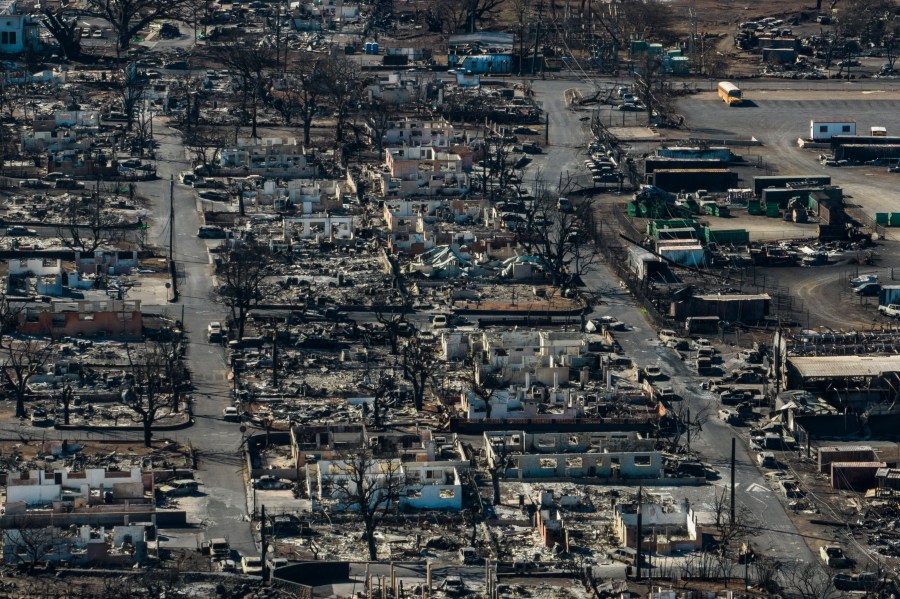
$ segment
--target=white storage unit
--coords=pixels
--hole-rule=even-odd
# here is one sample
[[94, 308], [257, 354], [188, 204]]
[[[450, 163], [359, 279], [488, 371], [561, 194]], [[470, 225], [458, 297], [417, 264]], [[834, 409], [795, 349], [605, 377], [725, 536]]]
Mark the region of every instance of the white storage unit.
[[856, 135], [857, 127], [856, 121], [849, 120], [845, 121], [819, 120], [814, 119], [810, 121], [810, 134], [809, 138], [813, 141], [825, 141], [829, 140], [836, 135]]

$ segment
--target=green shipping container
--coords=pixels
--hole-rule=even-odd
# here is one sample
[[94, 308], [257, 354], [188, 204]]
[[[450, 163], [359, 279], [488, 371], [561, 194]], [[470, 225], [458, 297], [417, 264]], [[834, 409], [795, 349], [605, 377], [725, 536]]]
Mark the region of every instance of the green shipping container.
[[743, 229], [723, 230], [712, 231], [706, 226], [705, 233], [707, 242], [712, 242], [730, 244], [745, 244], [749, 242], [749, 232]]
[[751, 215], [762, 215], [762, 210], [760, 200], [756, 199], [751, 199], [748, 203], [748, 213]]
[[671, 69], [674, 74], [688, 74], [690, 69], [689, 58], [680, 56], [675, 56], [671, 58]]
[[883, 226], [887, 226], [889, 223], [889, 213], [876, 213], [876, 223]]
[[676, 228], [695, 227], [697, 223], [692, 219], [672, 219], [668, 220], [656, 220], [651, 223], [651, 226], [657, 229], [664, 228]]
[[766, 216], [772, 218], [777, 218], [780, 216], [780, 212], [781, 208], [779, 204], [774, 202], [766, 204]]
[[889, 226], [893, 227], [897, 227], [900, 226], [900, 213], [891, 213], [890, 215], [889, 222]]

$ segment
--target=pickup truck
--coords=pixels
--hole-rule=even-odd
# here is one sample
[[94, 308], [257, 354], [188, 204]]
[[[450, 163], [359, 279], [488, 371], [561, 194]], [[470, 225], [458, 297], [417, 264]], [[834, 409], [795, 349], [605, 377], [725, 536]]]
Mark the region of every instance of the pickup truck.
[[869, 283], [876, 283], [878, 280], [878, 275], [869, 274], [867, 275], [862, 275], [854, 278], [850, 280], [850, 287], [856, 288], [862, 285]]
[[210, 556], [213, 560], [226, 559], [230, 558], [231, 550], [228, 540], [224, 538], [214, 538], [209, 541], [205, 541], [201, 543], [201, 552]]
[[826, 566], [833, 568], [844, 568], [850, 566], [850, 560], [845, 555], [843, 551], [840, 547], [832, 545], [826, 545], [820, 548], [820, 556]]
[[882, 315], [894, 318], [900, 317], [900, 304], [890, 304], [885, 306], [879, 306], [878, 310]]

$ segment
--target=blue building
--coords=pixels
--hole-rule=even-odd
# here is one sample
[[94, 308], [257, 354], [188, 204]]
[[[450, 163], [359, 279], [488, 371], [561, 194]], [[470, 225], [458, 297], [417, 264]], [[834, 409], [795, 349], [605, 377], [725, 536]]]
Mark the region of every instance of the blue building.
[[453, 35], [449, 37], [448, 48], [448, 66], [452, 69], [461, 69], [473, 74], [507, 74], [512, 72], [513, 64], [514, 38], [512, 34], [489, 32]]

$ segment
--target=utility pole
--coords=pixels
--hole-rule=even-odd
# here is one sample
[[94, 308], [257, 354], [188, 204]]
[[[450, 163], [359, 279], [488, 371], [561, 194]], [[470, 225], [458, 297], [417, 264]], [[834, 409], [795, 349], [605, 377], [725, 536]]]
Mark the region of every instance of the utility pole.
[[273, 348], [272, 353], [272, 384], [276, 389], [278, 386], [278, 355], [277, 353], [278, 349], [277, 326], [273, 328], [272, 337]]
[[696, 51], [695, 42], [697, 35], [697, 17], [696, 0], [692, 0], [689, 9], [690, 28], [689, 37], [689, 56], [692, 69], [693, 68], [697, 68], [696, 63]]
[[172, 269], [173, 259], [174, 235], [174, 224], [175, 220], [174, 211], [174, 175], [170, 175], [170, 195], [169, 232], [169, 252], [168, 257], [170, 265]]
[[690, 454], [691, 440], [691, 419], [690, 408], [686, 409], [687, 443], [687, 448], [688, 454]]
[[169, 201], [170, 207], [168, 227], [169, 225], [169, 236], [168, 267], [169, 275], [171, 280], [172, 298], [168, 301], [177, 302], [179, 295], [177, 285], [177, 271], [174, 259], [174, 224], [175, 220], [174, 209], [174, 176], [170, 174], [170, 196]]
[[538, 5], [538, 9], [537, 24], [535, 44], [533, 54], [531, 69], [532, 75], [536, 74], [537, 57], [540, 41], [542, 14], [544, 5], [542, 0]]
[[264, 504], [261, 508], [260, 536], [261, 546], [262, 578], [262, 584], [265, 585], [267, 578], [267, 569], [266, 559], [268, 548], [266, 509]]
[[736, 453], [736, 439], [732, 436], [731, 445], [731, 477], [730, 481], [731, 485], [730, 490], [730, 523], [733, 528], [735, 521], [735, 475]]
[[642, 543], [642, 534], [643, 530], [642, 521], [642, 484], [639, 488], [637, 511], [637, 529], [636, 533], [637, 537], [636, 542], [636, 571], [637, 575], [635, 580], [641, 580], [642, 556], [643, 558]]

